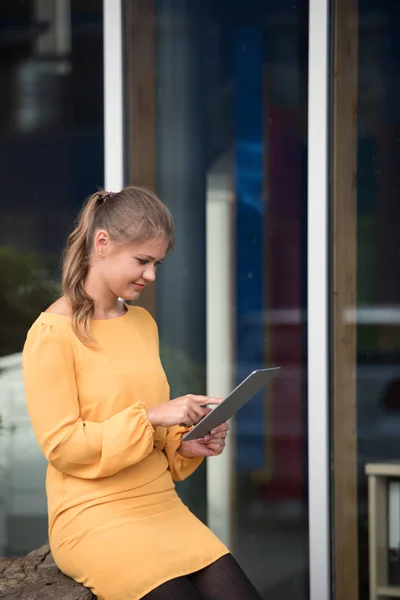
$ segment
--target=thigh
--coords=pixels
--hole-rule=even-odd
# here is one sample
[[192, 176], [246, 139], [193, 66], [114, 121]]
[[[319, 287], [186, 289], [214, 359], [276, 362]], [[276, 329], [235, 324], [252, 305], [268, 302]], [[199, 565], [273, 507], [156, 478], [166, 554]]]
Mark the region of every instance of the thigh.
[[92, 590], [93, 594], [101, 600], [139, 600], [152, 589], [177, 576], [176, 569], [171, 568], [171, 562], [166, 559], [167, 554], [163, 552], [151, 535], [146, 535], [142, 528], [121, 518], [99, 524], [96, 528], [54, 549], [53, 556], [60, 569], [67, 575]]
[[231, 554], [227, 554], [207, 567], [190, 575], [190, 579], [195, 587], [205, 600], [262, 600], [259, 594], [244, 572]]
[[[137, 521], [130, 519], [125, 515], [99, 523], [97, 527], [73, 538], [65, 539], [63, 543], [52, 547], [53, 556], [58, 566], [65, 574], [89, 588], [101, 600], [139, 600], [152, 590], [168, 581], [180, 578], [182, 573], [190, 573], [190, 565], [199, 561], [185, 557], [182, 544], [175, 532], [175, 538], [171, 538], [172, 529], [165, 514], [161, 514], [159, 518], [151, 517]], [[189, 579], [193, 595], [196, 591]], [[190, 555], [190, 546], [186, 554]]]
[[110, 600], [138, 600], [151, 590], [167, 581], [195, 571], [228, 551], [225, 547], [208, 528], [186, 508], [175, 492], [166, 494], [162, 493], [155, 499], [152, 495], [137, 499], [129, 499], [129, 508], [125, 510], [117, 501], [95, 511], [98, 519], [95, 523], [90, 510], [84, 519], [74, 521], [67, 534], [61, 529], [54, 530], [50, 542], [54, 559], [62, 571], [77, 581], [92, 589], [96, 596]]
[[194, 586], [188, 577], [180, 577], [166, 582], [153, 590], [142, 598], [142, 600], [204, 600], [202, 595], [200, 593]]

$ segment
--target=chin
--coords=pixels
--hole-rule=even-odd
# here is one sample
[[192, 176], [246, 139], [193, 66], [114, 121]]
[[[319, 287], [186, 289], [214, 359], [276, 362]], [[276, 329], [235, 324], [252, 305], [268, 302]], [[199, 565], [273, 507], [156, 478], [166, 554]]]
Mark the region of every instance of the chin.
[[140, 291], [136, 290], [128, 289], [130, 290], [126, 290], [125, 293], [120, 296], [121, 297], [125, 300], [129, 301], [133, 301], [139, 298], [140, 294]]

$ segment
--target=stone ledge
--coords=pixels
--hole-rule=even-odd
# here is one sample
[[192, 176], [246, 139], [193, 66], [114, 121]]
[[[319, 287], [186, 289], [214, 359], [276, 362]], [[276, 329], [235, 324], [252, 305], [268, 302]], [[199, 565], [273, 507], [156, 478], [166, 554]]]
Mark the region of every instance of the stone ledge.
[[32, 552], [25, 557], [16, 559], [0, 558], [0, 600], [96, 600], [88, 589], [62, 574], [54, 563], [48, 544]]

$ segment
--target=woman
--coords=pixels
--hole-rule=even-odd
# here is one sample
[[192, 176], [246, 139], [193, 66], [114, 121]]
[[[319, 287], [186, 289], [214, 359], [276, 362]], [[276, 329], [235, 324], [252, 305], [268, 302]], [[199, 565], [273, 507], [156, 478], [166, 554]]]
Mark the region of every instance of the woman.
[[200, 464], [204, 457], [218, 455], [223, 451], [228, 424], [221, 425], [202, 440], [182, 442], [182, 434], [206, 414], [205, 404], [217, 404], [219, 399], [190, 395], [170, 401], [168, 384], [159, 357], [157, 328], [150, 314], [140, 307], [128, 306], [119, 299], [136, 300], [145, 286], [155, 280], [157, 268], [173, 245], [173, 223], [168, 209], [151, 191], [142, 188], [128, 187], [117, 193], [98, 192], [88, 200], [68, 241], [63, 261], [62, 297], [40, 315], [29, 331], [23, 353], [23, 374], [28, 408], [36, 437], [49, 464], [46, 483], [48, 501], [50, 545], [55, 561], [63, 572], [88, 587], [100, 600], [178, 599], [241, 600], [260, 598], [225, 546], [183, 504], [176, 493], [173, 482], [188, 477]]

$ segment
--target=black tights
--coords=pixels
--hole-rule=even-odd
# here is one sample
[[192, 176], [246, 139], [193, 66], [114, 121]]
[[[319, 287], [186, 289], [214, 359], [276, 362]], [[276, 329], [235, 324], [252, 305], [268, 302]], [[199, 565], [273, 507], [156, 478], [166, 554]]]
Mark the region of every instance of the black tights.
[[207, 567], [190, 575], [173, 579], [163, 584], [144, 596], [142, 600], [262, 600], [260, 596], [232, 555], [227, 554]]

